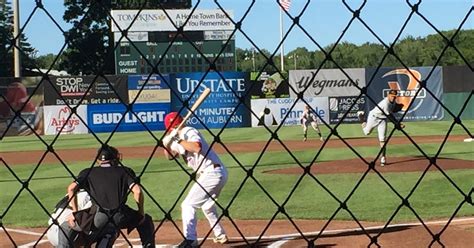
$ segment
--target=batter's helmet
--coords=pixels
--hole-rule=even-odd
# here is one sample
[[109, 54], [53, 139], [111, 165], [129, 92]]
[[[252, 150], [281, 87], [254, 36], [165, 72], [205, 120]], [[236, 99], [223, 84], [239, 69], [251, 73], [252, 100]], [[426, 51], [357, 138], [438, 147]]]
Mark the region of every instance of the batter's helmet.
[[183, 119], [179, 114], [178, 112], [170, 112], [165, 116], [165, 120], [164, 121], [166, 130], [177, 127], [183, 120]]
[[98, 151], [97, 159], [101, 161], [116, 161], [120, 160], [120, 154], [118, 150], [114, 147], [107, 145], [103, 145]]

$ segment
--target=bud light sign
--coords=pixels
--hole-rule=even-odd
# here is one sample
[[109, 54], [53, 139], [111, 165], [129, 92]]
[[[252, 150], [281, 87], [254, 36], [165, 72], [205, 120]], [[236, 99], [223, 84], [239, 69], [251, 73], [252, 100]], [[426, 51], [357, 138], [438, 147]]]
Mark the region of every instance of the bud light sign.
[[154, 104], [134, 104], [132, 112], [128, 111], [125, 105], [119, 104], [89, 105], [87, 113], [89, 126], [93, 132], [111, 132], [116, 129], [118, 131], [143, 131], [148, 129], [151, 130], [164, 130], [164, 117], [169, 111], [169, 103], [156, 103]]

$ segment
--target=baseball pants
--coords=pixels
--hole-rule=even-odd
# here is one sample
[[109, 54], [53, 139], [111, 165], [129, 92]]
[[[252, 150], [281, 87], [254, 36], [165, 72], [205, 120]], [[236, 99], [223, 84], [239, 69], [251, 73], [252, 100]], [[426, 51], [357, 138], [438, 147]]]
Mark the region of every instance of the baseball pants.
[[311, 126], [315, 131], [319, 132], [319, 128], [317, 122], [313, 121], [311, 122], [307, 122], [303, 123], [303, 131], [305, 135], [307, 134], [308, 126]]
[[227, 170], [222, 166], [215, 168], [209, 165], [200, 176], [195, 184], [191, 188], [188, 194], [181, 205], [182, 210], [183, 232], [186, 239], [191, 240], [197, 240], [197, 233], [196, 228], [197, 226], [196, 209], [200, 207], [208, 220], [210, 225], [213, 230], [215, 237], [226, 233], [219, 222], [217, 222], [218, 218], [217, 210], [215, 205], [215, 201], [219, 195], [227, 180]]
[[[127, 229], [129, 233], [132, 230], [136, 228], [139, 234], [143, 247], [155, 247], [154, 226], [151, 216], [145, 213], [144, 219], [141, 224], [140, 221], [142, 220], [143, 216], [140, 215], [138, 211], [129, 207], [125, 205], [118, 211], [111, 211], [99, 210], [96, 214], [94, 218], [94, 225], [99, 228], [112, 223], [112, 221], [121, 229]], [[112, 216], [110, 220], [108, 216]]]
[[376, 126], [377, 128], [378, 138], [380, 142], [384, 142], [385, 141], [385, 137], [387, 124], [387, 120], [375, 117], [371, 114], [369, 113], [368, 119], [364, 128], [363, 127], [363, 131], [365, 135], [369, 135]]

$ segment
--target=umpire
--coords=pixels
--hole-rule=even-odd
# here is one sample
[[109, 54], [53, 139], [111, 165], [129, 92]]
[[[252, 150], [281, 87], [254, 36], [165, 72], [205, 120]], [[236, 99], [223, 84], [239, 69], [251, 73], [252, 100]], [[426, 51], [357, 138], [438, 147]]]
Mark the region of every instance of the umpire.
[[[68, 221], [63, 223], [59, 232], [59, 242], [58, 247], [73, 247], [74, 240], [80, 232], [88, 234], [95, 232], [99, 238], [94, 238], [98, 247], [112, 247], [114, 241], [118, 233], [118, 229], [122, 229], [126, 228], [129, 232], [135, 228], [137, 228], [143, 247], [155, 247], [154, 226], [151, 218], [148, 214], [144, 214], [144, 198], [137, 179], [133, 170], [125, 166], [120, 165], [121, 155], [117, 149], [111, 146], [104, 145], [98, 150], [97, 159], [98, 166], [82, 170], [76, 180], [69, 185], [67, 189], [68, 195], [71, 202], [73, 212], [77, 212], [77, 203], [75, 197], [76, 192], [81, 188], [86, 190], [90, 195], [97, 208], [90, 217], [92, 223], [89, 228], [84, 222], [84, 216], [78, 218], [78, 214], [72, 214]], [[126, 205], [127, 197], [130, 190], [133, 194], [133, 197], [138, 206], [138, 210], [133, 209]]]

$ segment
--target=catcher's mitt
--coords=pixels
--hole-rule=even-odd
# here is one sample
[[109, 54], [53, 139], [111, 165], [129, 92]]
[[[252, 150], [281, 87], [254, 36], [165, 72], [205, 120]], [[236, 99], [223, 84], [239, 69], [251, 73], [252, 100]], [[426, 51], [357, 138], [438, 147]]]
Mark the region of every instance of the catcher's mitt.
[[396, 113], [402, 110], [404, 106], [404, 105], [399, 103], [395, 103], [392, 109], [392, 113]]

